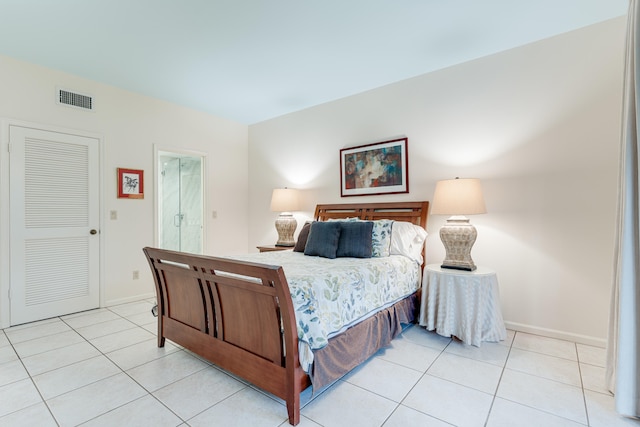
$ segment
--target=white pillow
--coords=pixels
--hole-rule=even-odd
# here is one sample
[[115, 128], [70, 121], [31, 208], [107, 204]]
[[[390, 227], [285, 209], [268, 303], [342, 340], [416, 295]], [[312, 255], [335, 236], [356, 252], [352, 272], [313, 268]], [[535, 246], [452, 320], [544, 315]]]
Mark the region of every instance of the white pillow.
[[408, 257], [420, 264], [424, 263], [422, 253], [425, 241], [428, 234], [425, 229], [410, 222], [396, 221], [392, 225], [390, 252], [391, 255], [403, 255]]

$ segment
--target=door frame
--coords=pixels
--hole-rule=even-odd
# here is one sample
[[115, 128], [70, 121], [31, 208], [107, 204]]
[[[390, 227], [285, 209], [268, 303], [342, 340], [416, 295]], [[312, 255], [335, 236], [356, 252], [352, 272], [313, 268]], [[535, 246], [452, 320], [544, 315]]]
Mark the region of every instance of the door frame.
[[158, 248], [160, 243], [159, 234], [159, 177], [160, 173], [159, 164], [159, 157], [161, 152], [172, 153], [179, 155], [194, 157], [200, 157], [202, 160], [202, 250], [203, 254], [207, 254], [207, 214], [207, 188], [208, 164], [207, 153], [199, 151], [186, 149], [177, 147], [161, 146], [157, 144], [153, 144], [154, 162], [153, 160], [154, 206], [154, 245]]
[[104, 201], [104, 172], [105, 147], [103, 134], [32, 122], [0, 117], [0, 199], [4, 201], [0, 206], [0, 328], [10, 327], [10, 302], [9, 298], [11, 274], [10, 270], [11, 262], [10, 231], [9, 181], [10, 177], [9, 164], [9, 126], [17, 126], [45, 131], [69, 134], [98, 140], [99, 171], [98, 175], [99, 185], [99, 194], [98, 198], [99, 208], [99, 231], [101, 235], [99, 241], [99, 306], [103, 308], [105, 295], [104, 280], [105, 238], [101, 231], [105, 230]]

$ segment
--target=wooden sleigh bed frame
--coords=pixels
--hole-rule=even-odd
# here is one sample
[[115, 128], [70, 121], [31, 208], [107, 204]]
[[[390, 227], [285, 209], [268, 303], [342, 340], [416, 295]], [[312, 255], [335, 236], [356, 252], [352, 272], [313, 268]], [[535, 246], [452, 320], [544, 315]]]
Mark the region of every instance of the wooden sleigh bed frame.
[[[286, 401], [289, 423], [296, 426], [300, 420], [300, 393], [312, 383], [300, 365], [295, 313], [283, 267], [164, 250], [147, 247], [143, 249], [153, 273], [156, 287], [158, 318], [158, 346], [162, 348], [168, 339], [203, 357], [219, 367]], [[389, 219], [399, 221], [407, 221], [426, 228], [428, 202], [411, 202], [332, 204], [321, 204], [316, 207], [314, 218], [320, 221], [331, 219], [357, 217], [363, 220]], [[364, 360], [389, 342], [372, 336], [372, 342], [356, 364]], [[344, 374], [356, 365], [347, 363]], [[418, 292], [411, 297], [419, 302]], [[362, 325], [358, 324], [349, 328], [355, 330]], [[329, 346], [339, 335], [329, 340]]]

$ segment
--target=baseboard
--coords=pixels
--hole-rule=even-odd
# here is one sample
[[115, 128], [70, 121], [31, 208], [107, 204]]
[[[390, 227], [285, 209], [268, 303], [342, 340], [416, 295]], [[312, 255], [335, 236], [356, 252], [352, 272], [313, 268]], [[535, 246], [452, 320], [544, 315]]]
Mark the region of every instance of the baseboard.
[[155, 299], [156, 295], [154, 291], [150, 293], [142, 294], [130, 297], [124, 298], [109, 300], [105, 302], [105, 307], [113, 306], [128, 303], [134, 302], [147, 299]]
[[[551, 329], [538, 327], [509, 321], [505, 321], [505, 325], [507, 329], [553, 338], [560, 339], [597, 347], [606, 348], [606, 339], [600, 338]], [[106, 307], [138, 301], [146, 299], [155, 299], [155, 292], [129, 297], [111, 300], [107, 301], [105, 305]]]
[[562, 331], [538, 327], [513, 322], [505, 321], [506, 328], [511, 330], [533, 334], [547, 337], [560, 339], [597, 347], [606, 348], [606, 339], [589, 336]]

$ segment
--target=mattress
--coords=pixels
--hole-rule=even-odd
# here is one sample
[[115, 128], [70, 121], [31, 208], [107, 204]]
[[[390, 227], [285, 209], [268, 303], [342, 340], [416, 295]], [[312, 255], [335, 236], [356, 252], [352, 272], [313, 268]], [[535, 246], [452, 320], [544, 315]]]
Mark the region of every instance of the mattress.
[[342, 258], [330, 259], [312, 256], [307, 256], [302, 253], [290, 251], [280, 251], [248, 254], [231, 257], [240, 260], [282, 266], [288, 283], [296, 316], [301, 367], [308, 373], [313, 362], [313, 351], [324, 348], [330, 339], [356, 324], [414, 293], [419, 289], [421, 281], [421, 269], [416, 261], [401, 255], [393, 255], [386, 257], [360, 258]]

